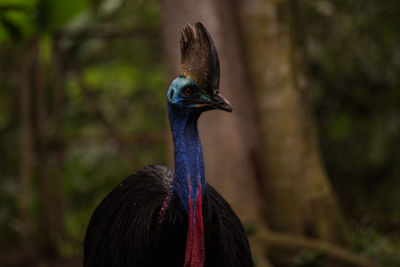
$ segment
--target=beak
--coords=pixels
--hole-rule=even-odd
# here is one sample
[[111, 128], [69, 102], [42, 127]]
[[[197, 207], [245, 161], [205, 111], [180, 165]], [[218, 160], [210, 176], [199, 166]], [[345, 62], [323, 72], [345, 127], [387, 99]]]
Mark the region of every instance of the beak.
[[228, 100], [227, 100], [219, 93], [217, 93], [212, 96], [208, 96], [207, 99], [201, 99], [189, 100], [186, 102], [190, 107], [204, 111], [216, 109], [223, 110], [228, 112], [232, 112], [232, 107]]
[[223, 110], [229, 112], [231, 112], [233, 108], [232, 107], [228, 100], [227, 100], [219, 93], [218, 93], [213, 96], [212, 96], [210, 104], [215, 108], [218, 109]]

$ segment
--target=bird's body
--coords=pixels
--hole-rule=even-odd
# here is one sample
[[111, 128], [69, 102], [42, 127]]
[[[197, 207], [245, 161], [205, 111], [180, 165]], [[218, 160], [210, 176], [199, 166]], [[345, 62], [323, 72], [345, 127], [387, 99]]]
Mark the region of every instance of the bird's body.
[[[126, 179], [111, 192], [101, 203], [92, 217], [87, 233], [85, 243], [85, 266], [111, 266], [116, 267], [139, 266], [184, 266], [186, 239], [188, 224], [187, 214], [181, 206], [177, 195], [172, 192], [170, 196], [169, 204], [163, 214], [159, 213], [171, 189], [173, 177], [173, 170], [163, 166], [148, 166]], [[252, 266], [248, 242], [240, 222], [229, 205], [211, 186], [207, 184], [203, 205], [205, 260], [204, 267], [218, 266], [241, 267]]]
[[180, 267], [224, 267], [246, 267], [253, 266], [248, 242], [241, 223], [227, 202], [210, 186], [206, 184], [202, 149], [197, 127], [197, 122], [202, 112], [214, 109], [232, 111], [229, 103], [219, 92], [219, 63], [216, 50], [209, 34], [201, 23], [196, 23], [194, 27], [190, 25], [183, 29], [181, 42], [182, 60], [180, 74], [171, 84], [167, 94], [168, 115], [174, 142], [174, 170], [160, 166], [149, 166], [129, 177], [113, 190], [98, 206], [90, 221], [86, 234], [84, 249], [84, 267], [159, 267], [163, 266]]

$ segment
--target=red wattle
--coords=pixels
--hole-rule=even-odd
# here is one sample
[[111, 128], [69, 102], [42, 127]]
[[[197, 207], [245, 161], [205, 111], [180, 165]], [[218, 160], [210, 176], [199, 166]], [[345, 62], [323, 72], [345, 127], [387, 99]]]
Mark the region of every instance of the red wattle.
[[203, 267], [205, 260], [204, 237], [204, 229], [202, 213], [202, 194], [200, 182], [198, 182], [198, 190], [195, 202], [195, 217], [193, 220], [193, 200], [192, 189], [189, 181], [190, 198], [189, 196], [189, 210], [188, 227], [184, 267]]

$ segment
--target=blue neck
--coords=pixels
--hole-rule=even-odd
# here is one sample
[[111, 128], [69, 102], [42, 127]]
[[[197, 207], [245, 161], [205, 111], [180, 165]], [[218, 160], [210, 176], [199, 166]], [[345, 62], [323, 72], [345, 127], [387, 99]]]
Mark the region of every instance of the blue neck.
[[198, 132], [197, 123], [200, 113], [191, 111], [185, 107], [168, 103], [168, 114], [173, 137], [174, 147], [174, 178], [172, 190], [176, 192], [185, 211], [188, 212], [189, 206], [190, 191], [189, 186], [191, 186], [193, 200], [196, 199], [198, 192], [198, 183], [200, 183], [202, 195], [203, 199], [205, 186], [205, 180], [203, 156], [201, 145]]

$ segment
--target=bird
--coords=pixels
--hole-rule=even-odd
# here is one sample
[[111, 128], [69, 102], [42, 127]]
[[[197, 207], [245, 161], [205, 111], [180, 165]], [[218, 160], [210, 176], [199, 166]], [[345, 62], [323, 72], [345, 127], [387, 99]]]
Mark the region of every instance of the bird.
[[228, 203], [212, 186], [206, 183], [202, 148], [199, 136], [197, 123], [201, 113], [212, 110], [232, 111], [232, 106], [219, 92], [220, 68], [217, 51], [210, 35], [202, 23], [198, 22], [193, 25], [187, 24], [181, 31], [181, 63], [178, 75], [172, 82], [166, 94], [168, 115], [174, 146], [174, 168], [157, 165], [151, 165], [143, 168], [127, 178], [114, 188], [100, 203], [95, 210], [87, 227], [84, 243], [84, 267], [151, 267], [175, 266], [192, 267], [237, 267], [252, 267], [253, 263], [249, 243], [241, 222]]

